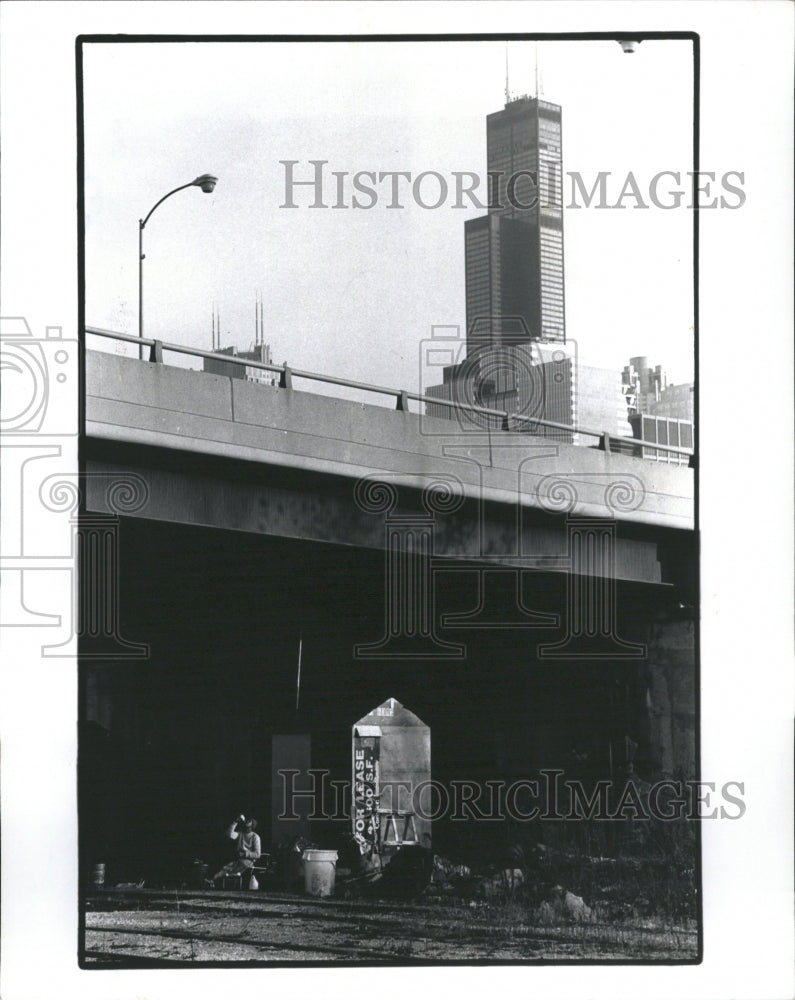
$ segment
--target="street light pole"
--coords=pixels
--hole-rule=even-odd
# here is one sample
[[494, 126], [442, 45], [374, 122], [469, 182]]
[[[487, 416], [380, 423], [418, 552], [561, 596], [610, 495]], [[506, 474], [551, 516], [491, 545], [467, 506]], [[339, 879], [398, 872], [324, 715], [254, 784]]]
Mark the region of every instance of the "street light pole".
[[[217, 183], [217, 178], [209, 174], [203, 174], [192, 181], [174, 189], [159, 199], [145, 217], [139, 220], [139, 246], [138, 250], [139, 264], [139, 287], [138, 334], [141, 341], [144, 335], [143, 310], [143, 262], [145, 258], [143, 250], [143, 232], [147, 222], [159, 205], [172, 195], [188, 187], [197, 186], [205, 193], [212, 193]], [[139, 348], [139, 359], [143, 360], [143, 343]]]
[[[139, 307], [138, 312], [138, 330], [139, 340], [143, 340], [143, 262], [144, 258], [143, 247], [143, 237], [144, 223], [142, 219], [139, 219], [139, 243], [138, 292]], [[143, 344], [139, 344], [139, 360], [143, 360]]]

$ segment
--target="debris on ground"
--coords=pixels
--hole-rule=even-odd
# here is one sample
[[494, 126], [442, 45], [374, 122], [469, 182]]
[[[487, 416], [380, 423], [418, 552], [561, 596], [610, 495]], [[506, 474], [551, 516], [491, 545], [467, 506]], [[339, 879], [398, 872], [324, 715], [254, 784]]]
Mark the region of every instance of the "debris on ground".
[[450, 860], [439, 855], [434, 855], [433, 860], [433, 868], [431, 876], [431, 884], [438, 886], [446, 886], [456, 881], [466, 880], [471, 878], [471, 870], [466, 864], [457, 864]]
[[382, 877], [377, 884], [377, 894], [390, 897], [409, 898], [419, 895], [430, 883], [433, 872], [433, 856], [431, 850], [417, 845], [410, 845], [402, 848], [383, 869]]
[[360, 896], [368, 893], [372, 885], [381, 879], [382, 872], [377, 855], [372, 858], [363, 855], [358, 863], [354, 865], [352, 869], [337, 869], [336, 893], [344, 898], [350, 898]]
[[489, 899], [511, 894], [524, 884], [525, 876], [522, 868], [507, 868], [492, 875], [483, 877], [476, 886], [476, 894]]
[[178, 893], [143, 889], [137, 892], [96, 892], [86, 903], [85, 962], [99, 968], [131, 968], [166, 962], [233, 962], [241, 965], [277, 963], [392, 963], [440, 961], [518, 962], [530, 958], [568, 961], [572, 959], [670, 962], [695, 959], [699, 938], [695, 922], [675, 924], [662, 920], [606, 925], [601, 922], [582, 923], [573, 935], [569, 921], [541, 928], [529, 914], [519, 916], [515, 900], [497, 901], [471, 900], [463, 905], [441, 904], [432, 908], [425, 902], [394, 901], [382, 906], [364, 898], [340, 904], [311, 897], [238, 893]]
[[507, 846], [502, 853], [502, 868], [511, 870], [520, 869], [525, 870], [527, 866], [525, 852], [522, 846], [518, 842]]
[[578, 923], [591, 921], [593, 914], [592, 909], [586, 905], [583, 899], [558, 885], [552, 888], [550, 899], [541, 903], [537, 911], [538, 922], [544, 924], [556, 924], [562, 920]]

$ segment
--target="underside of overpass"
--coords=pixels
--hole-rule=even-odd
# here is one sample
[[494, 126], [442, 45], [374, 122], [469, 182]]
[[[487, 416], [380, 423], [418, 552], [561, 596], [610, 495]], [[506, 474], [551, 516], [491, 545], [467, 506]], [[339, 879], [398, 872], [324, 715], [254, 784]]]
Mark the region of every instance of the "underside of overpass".
[[[124, 517], [118, 523], [119, 635], [127, 642], [148, 644], [148, 657], [140, 660], [82, 660], [81, 820], [84, 858], [113, 858], [117, 875], [173, 866], [175, 857], [212, 857], [221, 850], [218, 834], [239, 810], [267, 819], [271, 804], [271, 736], [280, 733], [310, 733], [313, 768], [327, 768], [337, 780], [350, 776], [351, 724], [389, 697], [397, 698], [432, 728], [432, 773], [435, 780], [512, 781], [555, 766], [574, 778], [622, 777], [631, 756], [636, 773], [646, 778], [678, 772], [692, 776], [694, 764], [694, 679], [692, 614], [680, 608], [682, 588], [618, 582], [616, 594], [616, 631], [623, 641], [646, 644], [644, 658], [569, 661], [540, 658], [538, 646], [565, 638], [566, 575], [558, 572], [522, 572], [521, 605], [539, 615], [558, 616], [559, 627], [441, 627], [445, 617], [477, 608], [481, 578], [475, 569], [436, 573], [436, 633], [442, 641], [463, 646], [463, 656], [433, 659], [377, 659], [353, 654], [357, 644], [377, 643], [385, 634], [384, 551]], [[494, 574], [489, 582], [496, 603], [506, 607], [514, 600], [515, 576]], [[434, 841], [467, 839], [473, 830], [436, 823]], [[299, 709], [296, 700], [299, 636], [303, 638]]]

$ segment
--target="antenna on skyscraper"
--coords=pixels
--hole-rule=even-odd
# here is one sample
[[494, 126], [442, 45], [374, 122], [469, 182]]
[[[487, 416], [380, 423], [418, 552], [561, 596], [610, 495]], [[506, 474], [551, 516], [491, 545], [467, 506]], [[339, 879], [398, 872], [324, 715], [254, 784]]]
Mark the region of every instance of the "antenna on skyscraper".
[[538, 47], [538, 43], [536, 40], [534, 47], [535, 75], [535, 95], [537, 99], [540, 95], [539, 88], [539, 68]]
[[220, 311], [216, 303], [213, 301], [212, 308], [212, 351], [220, 350], [221, 337], [220, 320]]
[[505, 51], [505, 98], [506, 106], [510, 101], [509, 78], [508, 46], [508, 44], [506, 40]]

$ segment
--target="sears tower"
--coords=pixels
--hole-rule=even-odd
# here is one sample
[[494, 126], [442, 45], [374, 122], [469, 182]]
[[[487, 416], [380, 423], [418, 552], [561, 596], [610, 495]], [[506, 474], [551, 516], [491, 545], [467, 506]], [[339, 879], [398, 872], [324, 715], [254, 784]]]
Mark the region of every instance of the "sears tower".
[[[523, 97], [506, 102], [504, 109], [487, 116], [487, 146], [489, 193], [488, 214], [465, 222], [466, 359], [443, 367], [443, 383], [426, 387], [426, 394], [432, 398], [496, 409], [569, 426], [574, 424], [574, 374], [565, 336], [561, 131], [561, 108], [536, 97]], [[485, 426], [503, 427], [498, 418], [482, 417], [429, 402], [427, 415]], [[570, 441], [572, 432], [511, 420], [507, 428]]]
[[535, 97], [524, 97], [508, 102], [502, 110], [487, 116], [487, 158], [490, 196], [487, 215], [466, 222], [465, 229], [467, 346], [469, 354], [478, 349], [534, 342], [565, 343], [562, 194], [561, 107]]

